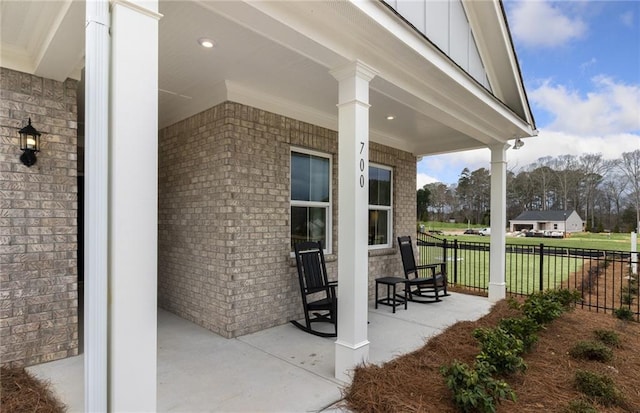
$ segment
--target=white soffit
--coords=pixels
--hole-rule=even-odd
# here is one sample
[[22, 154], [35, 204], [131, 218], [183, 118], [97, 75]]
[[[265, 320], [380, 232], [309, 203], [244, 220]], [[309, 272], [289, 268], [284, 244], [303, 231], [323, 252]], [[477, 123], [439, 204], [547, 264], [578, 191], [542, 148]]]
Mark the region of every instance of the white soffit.
[[15, 1], [1, 1], [0, 53], [2, 66], [16, 70], [60, 81], [70, 78], [79, 79], [84, 57], [84, 34], [85, 2], [68, 0], [64, 1], [37, 1], [27, 0]]
[[[371, 83], [371, 94], [378, 92], [414, 110], [412, 118], [421, 117], [440, 120], [449, 119], [448, 126], [486, 144], [509, 140], [516, 135], [532, 134], [532, 123], [525, 117], [519, 115], [501, 100], [479, 85], [466, 73], [391, 12], [387, 7], [378, 2], [251, 2], [218, 2], [206, 3], [211, 9], [231, 20], [317, 63], [322, 68], [328, 69], [358, 58], [381, 72]], [[395, 91], [381, 86], [380, 79], [411, 94], [421, 102], [417, 106], [394, 95]], [[414, 129], [411, 135], [415, 139], [433, 138], [432, 128]], [[375, 111], [379, 107], [372, 105], [372, 129], [383, 131], [388, 124], [376, 125]], [[519, 73], [510, 73], [511, 80], [519, 80]], [[499, 38], [503, 45], [510, 40], [508, 36]], [[493, 16], [504, 25], [502, 14]], [[400, 135], [406, 139], [409, 135]]]
[[[159, 121], [162, 128], [207, 109], [225, 100], [232, 100], [335, 130], [337, 126], [337, 83], [328, 71], [349, 61], [360, 60], [376, 68], [380, 73], [370, 84], [370, 122], [371, 140], [421, 155], [468, 149], [510, 139], [515, 134], [525, 134], [529, 126], [384, 5], [377, 2], [314, 2], [160, 1], [160, 12], [164, 15], [159, 24]], [[8, 1], [0, 3], [2, 10], [2, 66], [58, 80], [76, 76], [77, 68], [82, 66], [84, 46], [84, 1]], [[210, 37], [217, 43], [215, 48], [206, 50], [198, 45], [197, 38]], [[23, 31], [25, 24], [41, 30]], [[393, 121], [385, 119], [390, 113], [397, 118]]]

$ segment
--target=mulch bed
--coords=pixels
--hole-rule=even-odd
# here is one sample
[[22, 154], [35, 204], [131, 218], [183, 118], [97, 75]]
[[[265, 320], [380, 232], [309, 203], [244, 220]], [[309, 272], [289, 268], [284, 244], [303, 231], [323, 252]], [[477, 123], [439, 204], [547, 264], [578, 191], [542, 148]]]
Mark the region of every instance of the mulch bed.
[[0, 370], [0, 390], [1, 396], [0, 411], [5, 412], [20, 412], [59, 413], [67, 411], [65, 405], [57, 400], [49, 388], [49, 384], [36, 378], [22, 368], [8, 368], [2, 367]]
[[[538, 333], [540, 339], [532, 351], [523, 356], [528, 367], [525, 373], [510, 376], [505, 379], [517, 395], [517, 402], [505, 401], [499, 405], [496, 412], [565, 412], [570, 401], [584, 398], [573, 386], [575, 370], [579, 369], [606, 374], [611, 377], [623, 394], [626, 402], [625, 406], [605, 407], [594, 403], [599, 412], [640, 412], [640, 323], [622, 322], [611, 315], [576, 309], [563, 315]], [[356, 412], [458, 412], [452, 401], [452, 395], [440, 373], [440, 367], [456, 360], [472, 364], [479, 351], [472, 333], [477, 327], [493, 327], [503, 318], [518, 316], [519, 312], [508, 305], [507, 301], [503, 300], [495, 305], [489, 314], [474, 322], [459, 322], [430, 340], [421, 349], [397, 358], [380, 366], [370, 365], [357, 368], [351, 385], [344, 390], [344, 407]], [[577, 360], [568, 355], [568, 350], [580, 340], [593, 340], [595, 329], [614, 330], [620, 335], [620, 348], [614, 348], [614, 359], [607, 363]]]

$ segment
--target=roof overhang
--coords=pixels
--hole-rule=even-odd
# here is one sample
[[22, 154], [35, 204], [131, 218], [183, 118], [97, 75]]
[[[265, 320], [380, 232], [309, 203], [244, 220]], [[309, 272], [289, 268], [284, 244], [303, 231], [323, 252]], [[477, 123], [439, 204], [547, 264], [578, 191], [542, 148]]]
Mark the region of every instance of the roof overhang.
[[[419, 156], [486, 147], [518, 137], [533, 135], [533, 121], [527, 104], [517, 66], [504, 20], [497, 31], [488, 27], [504, 19], [497, 13], [502, 7], [493, 2], [465, 2], [471, 24], [482, 27], [479, 43], [483, 59], [495, 61], [490, 67], [492, 87], [497, 78], [507, 77], [512, 86], [499, 87], [496, 96], [484, 88], [436, 47], [379, 1], [328, 2], [160, 1], [160, 12], [165, 16], [160, 20], [159, 47], [159, 127], [167, 126], [226, 100], [234, 101], [337, 130], [337, 83], [328, 71], [358, 59], [379, 72], [370, 85], [370, 120], [371, 140], [407, 151]], [[23, 1], [2, 3], [2, 66], [53, 79], [78, 78], [84, 51], [84, 1]], [[213, 38], [218, 44], [213, 50], [204, 50], [196, 42], [202, 36]], [[41, 28], [29, 32], [23, 26]]]

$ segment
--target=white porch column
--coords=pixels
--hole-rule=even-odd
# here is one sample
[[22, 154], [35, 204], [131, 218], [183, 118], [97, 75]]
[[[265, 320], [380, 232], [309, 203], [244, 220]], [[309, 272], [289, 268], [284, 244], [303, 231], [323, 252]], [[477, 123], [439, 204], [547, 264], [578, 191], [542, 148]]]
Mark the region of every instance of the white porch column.
[[158, 63], [158, 0], [112, 0], [112, 47], [110, 124], [111, 128], [110, 147], [109, 252], [109, 410], [114, 412], [129, 411], [156, 411], [157, 317], [157, 205]]
[[491, 222], [490, 251], [490, 266], [489, 299], [492, 303], [498, 301], [506, 297], [505, 269], [505, 239], [506, 207], [506, 151], [510, 146], [507, 144], [498, 144], [490, 148], [491, 152], [491, 198], [490, 202], [491, 210], [490, 216]]
[[86, 2], [85, 105], [85, 248], [84, 337], [84, 366], [85, 412], [103, 412], [107, 410], [107, 311], [108, 207], [108, 176], [109, 52], [109, 0], [92, 0]]
[[358, 364], [368, 360], [369, 344], [367, 337], [368, 299], [368, 217], [369, 109], [369, 83], [376, 73], [362, 62], [354, 62], [330, 72], [339, 81], [338, 126], [338, 283], [338, 335], [335, 345], [335, 377], [344, 381], [349, 381], [349, 371]]

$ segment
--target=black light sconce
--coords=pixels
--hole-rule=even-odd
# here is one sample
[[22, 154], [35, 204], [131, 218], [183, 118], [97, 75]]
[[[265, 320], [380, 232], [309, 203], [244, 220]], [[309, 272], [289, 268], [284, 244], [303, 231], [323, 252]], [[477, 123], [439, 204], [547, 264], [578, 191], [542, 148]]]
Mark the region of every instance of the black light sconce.
[[21, 162], [28, 167], [32, 166], [37, 162], [36, 153], [40, 151], [40, 139], [41, 133], [36, 130], [31, 124], [31, 120], [29, 117], [28, 125], [19, 130], [20, 140], [20, 149], [24, 151], [20, 158]]
[[524, 147], [524, 142], [520, 139], [522, 138], [516, 138], [516, 139], [513, 147], [515, 151], [516, 150], [520, 149], [523, 145]]

